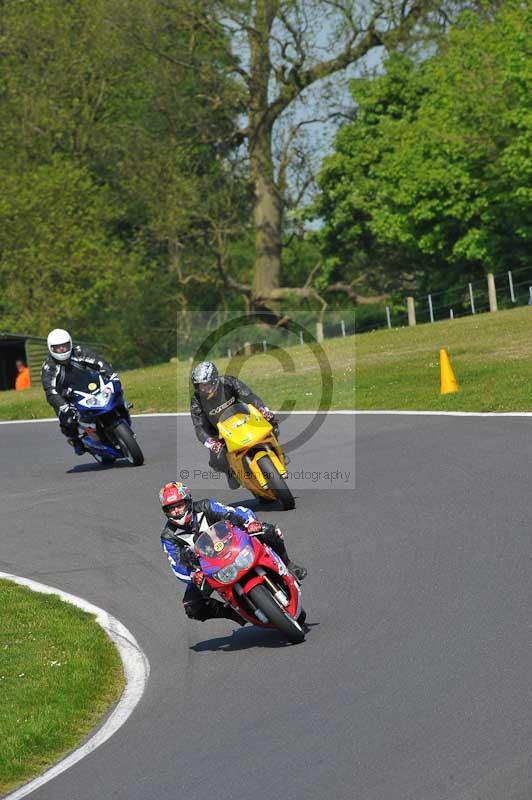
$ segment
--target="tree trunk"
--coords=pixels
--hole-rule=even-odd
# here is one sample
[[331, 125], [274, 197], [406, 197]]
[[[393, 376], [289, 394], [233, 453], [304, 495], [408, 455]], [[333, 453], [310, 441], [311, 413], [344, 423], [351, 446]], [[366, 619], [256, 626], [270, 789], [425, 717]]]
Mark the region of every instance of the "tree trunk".
[[271, 292], [279, 287], [281, 255], [282, 202], [273, 175], [273, 161], [271, 151], [271, 130], [259, 130], [256, 140], [251, 143], [250, 152], [251, 173], [254, 184], [254, 212], [255, 244], [253, 278], [253, 299], [257, 306], [269, 309], [278, 317], [280, 311], [280, 301], [267, 300]]
[[272, 68], [270, 57], [270, 42], [271, 28], [278, 9], [278, 0], [257, 0], [253, 23], [248, 32], [250, 55], [249, 95], [250, 99], [249, 128], [249, 151], [251, 175], [254, 186], [254, 211], [255, 241], [253, 290], [252, 297], [256, 307], [268, 309], [279, 317], [280, 302], [267, 299], [272, 289], [278, 288], [280, 273], [282, 212], [283, 206], [275, 180], [272, 153], [272, 129], [275, 118], [270, 113], [268, 90]]

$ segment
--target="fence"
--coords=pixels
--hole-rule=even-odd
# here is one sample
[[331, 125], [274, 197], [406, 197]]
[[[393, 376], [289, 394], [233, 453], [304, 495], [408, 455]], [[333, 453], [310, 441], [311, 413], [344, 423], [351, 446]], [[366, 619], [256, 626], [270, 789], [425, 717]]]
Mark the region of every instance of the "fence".
[[329, 309], [324, 318], [319, 319], [315, 308], [301, 304], [301, 308], [291, 309], [280, 325], [274, 325], [262, 315], [255, 313], [246, 314], [228, 309], [215, 308], [212, 313], [194, 313], [185, 325], [178, 322], [176, 349], [179, 360], [194, 361], [277, 351], [300, 345], [308, 346], [315, 342], [321, 343], [326, 340], [349, 337], [355, 334], [355, 304], [346, 304]]
[[431, 323], [445, 319], [454, 319], [458, 317], [517, 306], [532, 305], [532, 268], [527, 267], [521, 269], [493, 274], [489, 273], [484, 280], [469, 282], [461, 289], [407, 297], [404, 301], [404, 311], [399, 304], [385, 306], [368, 321], [356, 326], [357, 333], [383, 328], [389, 328], [422, 323]]
[[[327, 323], [323, 322], [307, 323], [299, 328], [299, 332], [291, 334], [293, 339], [292, 344], [304, 344], [314, 340], [321, 343], [326, 339], [350, 336], [356, 332], [356, 325], [354, 315], [354, 309], [345, 314], [345, 319]], [[253, 341], [245, 341], [242, 345], [227, 348], [226, 353], [229, 358], [233, 356], [278, 350], [284, 348], [279, 343], [259, 336]]]

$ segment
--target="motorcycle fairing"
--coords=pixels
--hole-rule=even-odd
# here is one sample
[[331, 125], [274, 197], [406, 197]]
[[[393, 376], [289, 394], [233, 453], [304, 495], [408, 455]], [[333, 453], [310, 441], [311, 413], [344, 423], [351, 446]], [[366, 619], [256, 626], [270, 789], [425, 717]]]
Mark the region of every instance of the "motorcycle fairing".
[[[247, 404], [248, 412], [239, 411], [223, 421], [218, 422], [218, 428], [224, 439], [229, 452], [237, 451], [244, 448], [248, 449], [256, 443], [261, 442], [270, 435], [273, 429], [271, 425], [252, 404]], [[237, 408], [241, 408], [245, 405], [241, 403]]]
[[218, 432], [225, 442], [227, 447], [229, 465], [241, 484], [248, 487], [253, 491], [255, 487], [259, 488], [264, 496], [270, 499], [275, 499], [273, 492], [269, 489], [267, 476], [263, 472], [259, 463], [260, 459], [265, 456], [269, 457], [274, 467], [282, 477], [286, 477], [285, 456], [273, 432], [273, 427], [252, 404], [247, 404], [247, 412], [243, 410], [246, 406], [240, 402], [235, 413], [218, 423]]
[[[73, 389], [73, 394], [78, 396], [75, 400], [75, 404], [78, 410], [86, 412], [97, 412], [102, 413], [113, 409], [122, 399], [121, 385], [116, 379], [105, 382], [101, 375], [98, 375], [99, 383], [99, 387], [94, 384], [94, 381], [90, 382], [87, 387], [90, 391], [86, 392], [79, 389]], [[90, 389], [93, 385], [96, 388]]]
[[[266, 545], [243, 530], [238, 528], [227, 521], [222, 521], [209, 528], [207, 535], [215, 528], [221, 526], [231, 530], [231, 534], [224, 543], [223, 549], [216, 553], [213, 546], [211, 555], [207, 556], [207, 547], [200, 553], [197, 546], [202, 547], [201, 537], [195, 542], [195, 550], [200, 559], [200, 565], [210, 584], [221, 596], [227, 602], [251, 623], [265, 627], [275, 627], [261, 621], [250, 612], [249, 607], [239, 599], [239, 594], [247, 595], [254, 586], [268, 581], [268, 572], [271, 578], [279, 576], [290, 598], [286, 611], [297, 619], [301, 611], [301, 595], [299, 585], [278, 556]], [[228, 585], [216, 580], [215, 573], [234, 562], [237, 556], [247, 545], [253, 547], [254, 559], [250, 566], [242, 570], [235, 576], [235, 580]], [[212, 539], [215, 546], [217, 537], [220, 542], [225, 532], [220, 528], [220, 534]]]
[[79, 376], [80, 384], [72, 386], [71, 393], [73, 402], [80, 415], [78, 429], [83, 443], [89, 452], [96, 455], [107, 456], [113, 459], [122, 458], [122, 452], [110, 443], [102, 442], [95, 422], [108, 414], [119, 415], [116, 419], [107, 420], [107, 429], [111, 429], [124, 420], [131, 428], [131, 420], [128, 410], [125, 405], [121, 383], [118, 378], [111, 378], [106, 382], [99, 373], [92, 372], [88, 370], [80, 370]]

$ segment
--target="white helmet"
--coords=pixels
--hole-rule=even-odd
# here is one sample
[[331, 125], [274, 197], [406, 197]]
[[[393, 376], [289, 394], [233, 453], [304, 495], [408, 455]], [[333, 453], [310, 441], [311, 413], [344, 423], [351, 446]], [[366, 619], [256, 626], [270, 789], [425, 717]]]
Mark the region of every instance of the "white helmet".
[[53, 358], [58, 361], [67, 361], [70, 357], [72, 350], [72, 340], [70, 335], [66, 330], [60, 329], [53, 329], [48, 335], [47, 340], [48, 350]]

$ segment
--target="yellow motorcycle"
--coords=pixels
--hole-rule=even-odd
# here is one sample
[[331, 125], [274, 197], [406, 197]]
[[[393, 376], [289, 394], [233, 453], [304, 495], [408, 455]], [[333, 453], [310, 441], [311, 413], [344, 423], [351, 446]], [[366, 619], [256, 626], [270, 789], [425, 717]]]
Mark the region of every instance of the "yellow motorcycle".
[[253, 405], [239, 402], [224, 411], [217, 424], [219, 436], [226, 444], [229, 467], [242, 486], [248, 488], [256, 497], [272, 501], [277, 499], [286, 511], [295, 507], [295, 500], [285, 481], [287, 475], [285, 465], [285, 457], [271, 425]]

